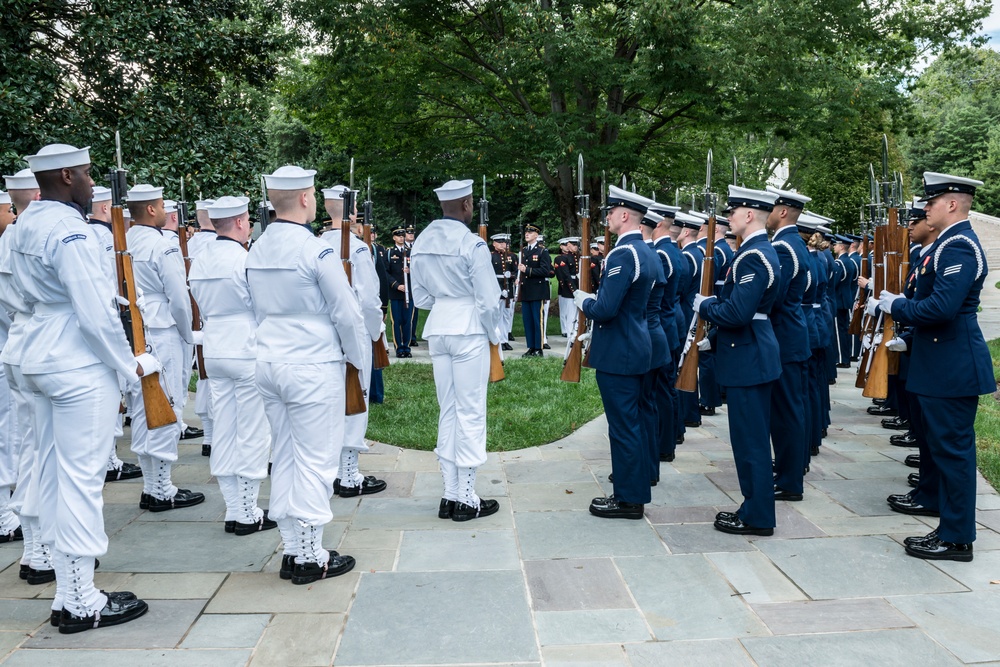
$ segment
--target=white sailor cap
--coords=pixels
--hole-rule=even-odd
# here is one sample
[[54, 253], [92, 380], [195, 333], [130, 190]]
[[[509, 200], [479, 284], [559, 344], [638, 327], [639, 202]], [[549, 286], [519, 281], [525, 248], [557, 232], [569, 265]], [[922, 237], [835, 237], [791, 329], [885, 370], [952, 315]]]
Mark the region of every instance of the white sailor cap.
[[642, 219], [641, 224], [655, 228], [658, 224], [664, 220], [664, 216], [657, 213], [652, 210], [647, 210], [647, 211]]
[[499, 242], [508, 243], [510, 240], [510, 234], [502, 233], [491, 235], [490, 239], [495, 242]]
[[208, 206], [214, 203], [215, 199], [206, 199], [204, 200], [197, 200], [195, 203], [195, 211], [207, 211]]
[[605, 242], [605, 237], [606, 236], [602, 235], [595, 238], [595, 243], [600, 244], [604, 244]]
[[177, 202], [173, 200], [165, 199], [164, 202], [164, 209], [166, 213], [172, 213], [177, 212]]
[[470, 179], [464, 180], [450, 180], [434, 190], [440, 202], [458, 200], [472, 195], [472, 190], [474, 181]]
[[327, 200], [343, 200], [345, 191], [346, 192], [350, 189], [346, 186], [342, 185], [336, 185], [329, 188], [322, 189], [322, 193], [326, 201]]
[[286, 191], [293, 191], [307, 189], [314, 186], [314, 178], [317, 171], [304, 169], [298, 166], [291, 165], [287, 165], [279, 168], [269, 175], [264, 176], [266, 187], [270, 189]]
[[766, 186], [766, 191], [773, 194], [777, 195], [774, 206], [782, 205], [799, 209], [804, 209], [805, 204], [811, 201], [811, 198], [794, 191], [787, 191], [778, 189], [771, 186]]
[[776, 199], [776, 195], [770, 192], [745, 188], [733, 185], [729, 185], [726, 212], [742, 207], [766, 211], [772, 211]]
[[35, 173], [73, 167], [90, 164], [89, 146], [80, 148], [65, 144], [51, 144], [42, 148], [36, 155], [28, 156], [24, 158], [32, 172]]
[[690, 229], [699, 230], [704, 220], [691, 214], [680, 211], [675, 213], [674, 225]]
[[94, 186], [92, 200], [94, 203], [112, 200], [112, 193], [111, 189], [103, 186]]
[[30, 190], [39, 188], [36, 178], [30, 169], [25, 168], [12, 175], [4, 175], [7, 190]]
[[656, 203], [654, 205], [649, 207], [649, 210], [658, 214], [665, 218], [674, 218], [675, 214], [680, 211], [680, 207], [676, 206], [672, 206]]
[[977, 188], [985, 185], [982, 181], [954, 175], [932, 172], [924, 172], [923, 177], [924, 196], [921, 200], [926, 201], [948, 192], [956, 192], [974, 195]]
[[608, 192], [607, 205], [608, 210], [619, 206], [628, 208], [644, 215], [653, 201], [642, 196], [615, 186], [611, 185]]
[[0, 204], [12, 204], [10, 196], [6, 191], [0, 190]]
[[142, 202], [153, 201], [163, 198], [163, 188], [154, 186], [147, 184], [138, 184], [128, 191], [127, 198], [130, 202]]
[[248, 213], [249, 197], [242, 197], [224, 196], [215, 200], [215, 202], [206, 208], [210, 218], [214, 220], [239, 216]]

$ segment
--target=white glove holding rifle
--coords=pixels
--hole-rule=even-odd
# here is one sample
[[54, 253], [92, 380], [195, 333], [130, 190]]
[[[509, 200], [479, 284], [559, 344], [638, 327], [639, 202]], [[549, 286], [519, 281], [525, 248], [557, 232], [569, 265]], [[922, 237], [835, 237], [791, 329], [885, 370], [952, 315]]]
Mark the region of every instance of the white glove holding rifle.
[[582, 311], [583, 309], [583, 304], [589, 299], [596, 299], [596, 295], [580, 290], [576, 290], [574, 293], [574, 302], [577, 308]]
[[711, 350], [711, 344], [710, 340], [707, 336], [701, 339], [697, 344], [699, 351], [705, 352]]
[[886, 343], [886, 349], [890, 351], [903, 353], [907, 351], [908, 347], [906, 341], [902, 339], [898, 338], [894, 338]]
[[135, 357], [136, 362], [140, 368], [141, 372], [139, 373], [140, 377], [146, 376], [151, 374], [160, 372], [162, 369], [162, 365], [160, 361], [150, 353], [143, 353]]

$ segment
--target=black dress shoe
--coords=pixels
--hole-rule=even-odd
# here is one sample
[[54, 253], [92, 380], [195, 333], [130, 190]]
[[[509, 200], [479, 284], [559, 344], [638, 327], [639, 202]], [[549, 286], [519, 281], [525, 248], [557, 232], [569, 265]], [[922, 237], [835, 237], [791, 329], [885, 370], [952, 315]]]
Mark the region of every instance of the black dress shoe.
[[892, 494], [887, 497], [887, 503], [891, 504], [895, 501], [908, 501], [912, 499], [912, 492], [904, 494]]
[[821, 432], [821, 437], [824, 438], [828, 437], [828, 430], [827, 428], [823, 428]]
[[292, 579], [295, 565], [295, 557], [292, 555], [283, 555], [279, 572], [280, 579], [284, 580], [288, 580]]
[[889, 419], [882, 419], [882, 427], [887, 429], [907, 431], [910, 427], [910, 423], [908, 419], [903, 419], [897, 416], [897, 417]]
[[701, 427], [702, 423], [699, 419], [699, 421], [689, 421], [685, 420], [684, 423], [685, 427], [694, 428], [696, 428]]
[[268, 511], [264, 510], [262, 517], [256, 523], [247, 524], [236, 522], [234, 528], [234, 533], [238, 536], [243, 536], [258, 532], [269, 530], [277, 528], [277, 523], [268, 518]]
[[236, 528], [236, 523], [235, 519], [230, 521], [224, 521], [224, 533], [234, 533]]
[[889, 441], [891, 445], [903, 447], [917, 447], [918, 445], [917, 440], [911, 431], [903, 434], [895, 434], [890, 437]]
[[211, 453], [212, 445], [210, 444], [203, 444], [201, 452], [202, 456], [206, 457], [210, 457]]
[[535, 356], [535, 352], [534, 348], [529, 348], [526, 352], [522, 354], [522, 358], [529, 358]]
[[874, 416], [880, 416], [885, 417], [892, 416], [896, 416], [898, 413], [896, 409], [888, 407], [883, 404], [878, 404], [867, 407], [867, 413]]
[[799, 501], [803, 500], [803, 493], [794, 493], [786, 491], [776, 486], [774, 488], [774, 498], [777, 502], [778, 500], [787, 501]]
[[551, 348], [550, 344], [544, 343], [542, 347], [542, 349], [546, 350], [550, 350]]
[[873, 405], [883, 405], [886, 403], [887, 399], [881, 398], [873, 398], [872, 401], [871, 401]]
[[973, 547], [972, 543], [962, 544], [941, 541], [938, 537], [920, 542], [905, 546], [905, 550], [908, 555], [929, 560], [950, 560], [970, 563], [973, 559]]
[[456, 503], [456, 501], [442, 498], [440, 502], [438, 516], [441, 519], [448, 519], [452, 518]]
[[838, 363], [837, 362], [836, 367], [842, 369], [847, 369], [851, 367], [849, 363]]
[[150, 501], [152, 496], [144, 492], [140, 494], [139, 507], [141, 509], [148, 510]]
[[204, 436], [204, 432], [203, 429], [191, 426], [188, 426], [182, 433], [179, 440], [184, 440], [200, 438]]
[[602, 518], [623, 519], [627, 519], [638, 520], [644, 518], [644, 505], [640, 504], [624, 502], [612, 496], [600, 503], [595, 501], [591, 503], [589, 510], [592, 515]]
[[125, 416], [123, 421], [123, 425], [127, 427], [127, 426], [131, 426], [131, 417], [129, 416]]
[[758, 528], [750, 526], [744, 523], [737, 514], [720, 512], [714, 523], [714, 527], [719, 531], [732, 534], [747, 535], [769, 536], [773, 535], [773, 528]]
[[836, 385], [836, 379], [829, 379], [828, 381], [828, 385], [832, 385], [830, 386]]
[[149, 610], [146, 602], [135, 598], [130, 592], [114, 592], [107, 594], [108, 600], [104, 608], [95, 614], [87, 617], [78, 617], [63, 609], [61, 613], [59, 624], [59, 633], [64, 634], [76, 633], [95, 628], [117, 625], [131, 621], [145, 614]]
[[399, 358], [406, 358], [406, 354], [405, 351], [397, 351], [396, 353], [396, 357]]
[[515, 337], [511, 334], [513, 333], [509, 333], [507, 339], [509, 341], [514, 341], [515, 339]]
[[916, 468], [920, 467], [920, 454], [912, 454], [905, 457], [904, 463], [907, 467]]
[[335, 551], [331, 551], [328, 562], [323, 564], [310, 562], [304, 563], [295, 563], [292, 575], [292, 583], [298, 585], [309, 584], [319, 580], [335, 577], [346, 573], [353, 569], [356, 563], [355, 559], [350, 556], [341, 556]]
[[912, 498], [894, 498], [890, 497], [889, 503], [890, 509], [896, 512], [909, 515], [915, 515], [936, 517], [940, 516], [939, 511], [929, 509], [913, 501]]
[[19, 569], [19, 578], [22, 580], [26, 580], [31, 570], [30, 564], [25, 564], [21, 563]]
[[418, 341], [416, 340], [411, 340], [409, 344], [409, 347], [419, 347]]
[[500, 506], [498, 500], [486, 499], [480, 499], [480, 505], [478, 508], [456, 501], [451, 517], [453, 521], [461, 522], [484, 517], [489, 516], [498, 512]]
[[700, 416], [713, 416], [717, 413], [714, 407], [710, 407], [699, 405], [698, 409]]
[[857, 362], [859, 359], [859, 357], [855, 356], [853, 356], [850, 358], [851, 362]]
[[675, 459], [675, 453], [666, 454], [660, 453], [660, 462], [673, 462]]
[[18, 541], [23, 541], [23, 532], [20, 525], [15, 528], [14, 531], [0, 535], [0, 543], [4, 543]]
[[371, 495], [382, 491], [387, 488], [387, 484], [384, 480], [380, 480], [373, 476], [365, 476], [360, 486], [354, 487], [346, 487], [340, 484], [340, 480], [335, 480], [334, 488], [334, 492], [344, 498], [355, 497], [359, 495]]
[[501, 345], [502, 350], [507, 351], [512, 351], [513, 347], [507, 342], [503, 342]]
[[675, 445], [679, 445], [684, 443], [684, 436], [683, 434], [676, 436]]
[[911, 536], [904, 539], [904, 545], [909, 546], [929, 541], [936, 540], [938, 533], [936, 529], [923, 536]]
[[184, 489], [178, 489], [177, 493], [171, 498], [161, 500], [151, 496], [149, 500], [149, 512], [160, 512], [193, 506], [204, 502], [205, 498], [204, 494], [199, 492], [194, 492]]
[[27, 575], [26, 580], [29, 585], [40, 585], [49, 583], [55, 581], [56, 577], [54, 569], [37, 570], [32, 568]]
[[910, 473], [907, 478], [907, 482], [911, 487], [916, 488], [919, 484], [920, 476], [919, 478], [919, 473]]
[[50, 625], [53, 627], [58, 627], [60, 622], [62, 610], [50, 610]]
[[137, 465], [129, 463], [123, 463], [121, 468], [106, 470], [105, 482], [111, 482], [142, 477], [142, 469]]
[[813, 456], [818, 456], [820, 453], [820, 447], [817, 445], [812, 445], [810, 448], [810, 455]]

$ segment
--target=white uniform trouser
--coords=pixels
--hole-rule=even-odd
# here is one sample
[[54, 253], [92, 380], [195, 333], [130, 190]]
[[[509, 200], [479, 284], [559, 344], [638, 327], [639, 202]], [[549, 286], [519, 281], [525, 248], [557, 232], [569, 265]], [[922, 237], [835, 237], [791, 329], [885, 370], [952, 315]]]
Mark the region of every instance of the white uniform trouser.
[[332, 520], [330, 503], [344, 439], [345, 383], [345, 363], [339, 361], [311, 364], [296, 364], [256, 362], [256, 383], [263, 399], [268, 421], [271, 427], [273, 446], [269, 516], [275, 520], [296, 519], [306, 525], [321, 526]]
[[514, 301], [512, 297], [508, 306], [503, 298], [500, 301], [500, 319], [501, 317], [500, 330], [503, 335], [503, 339], [505, 342], [512, 330], [514, 314]]
[[15, 491], [11, 501], [12, 509], [23, 517], [37, 517], [37, 503], [29, 501], [29, 493], [32, 489], [37, 457], [37, 452], [34, 422], [34, 397], [23, 376], [18, 365], [3, 364], [5, 373], [14, 400], [19, 428], [19, 442], [18, 471]]
[[120, 397], [116, 373], [102, 363], [83, 368], [57, 373], [25, 375], [25, 380], [35, 391], [35, 428], [38, 444], [37, 479], [41, 540], [54, 546], [56, 551], [76, 556], [95, 557], [106, 553], [108, 541], [104, 528], [102, 493], [108, 441], [114, 436], [114, 421]]
[[357, 415], [345, 416], [345, 430], [344, 443], [338, 467], [337, 477], [341, 479], [341, 486], [355, 487], [361, 485], [364, 479], [358, 468], [358, 454], [369, 451], [369, 447], [365, 440], [368, 422], [368, 414], [369, 398], [367, 389], [370, 385], [372, 362], [372, 350], [370, 345], [366, 345], [361, 349], [364, 356], [363, 367], [359, 371], [361, 385], [364, 390], [365, 412]]
[[[201, 420], [204, 433], [203, 444], [214, 444], [214, 437], [215, 425], [214, 421], [215, 413], [214, 406], [215, 406], [213, 393], [209, 385], [209, 380], [203, 380], [199, 378], [197, 381], [195, 399], [195, 411]], [[251, 367], [250, 375], [252, 379], [253, 374], [253, 370]], [[206, 372], [209, 364], [206, 359]], [[253, 364], [256, 362], [252, 361], [249, 363]], [[262, 416], [265, 421], [267, 420]]]
[[176, 423], [152, 430], [148, 430], [142, 394], [141, 382], [134, 383], [130, 388], [132, 416], [132, 439], [131, 450], [136, 454], [142, 456], [151, 456], [169, 462], [175, 462], [179, 453], [177, 448], [181, 432], [182, 410], [181, 396], [186, 394], [186, 385], [180, 385], [178, 368], [184, 364], [184, 343], [176, 329], [172, 327], [167, 329], [149, 329], [147, 333], [147, 343], [151, 346], [153, 355], [162, 363], [163, 369], [159, 375], [161, 385], [172, 402], [177, 421]]
[[541, 336], [543, 344], [547, 344], [547, 322], [549, 318], [550, 300], [547, 299], [543, 301], [543, 312], [542, 319]]
[[575, 335], [577, 318], [576, 316], [577, 310], [573, 298], [568, 298], [560, 296], [558, 301], [560, 314], [560, 324], [561, 332], [565, 335]]
[[17, 481], [19, 471], [18, 466], [20, 454], [20, 440], [17, 419], [17, 407], [10, 387], [0, 367], [0, 534], [8, 534], [14, 532], [20, 523], [11, 506], [11, 492]]
[[435, 452], [441, 460], [458, 467], [476, 467], [486, 462], [486, 403], [490, 364], [488, 337], [484, 334], [470, 335], [442, 335], [428, 337], [439, 410], [439, 423], [437, 444]]
[[241, 476], [261, 481], [266, 478], [271, 435], [264, 404], [255, 382], [256, 361], [243, 359], [213, 359], [206, 359], [206, 369], [211, 377], [204, 382], [204, 388], [199, 390], [198, 395], [211, 393], [213, 405], [218, 408], [210, 465], [212, 476]]

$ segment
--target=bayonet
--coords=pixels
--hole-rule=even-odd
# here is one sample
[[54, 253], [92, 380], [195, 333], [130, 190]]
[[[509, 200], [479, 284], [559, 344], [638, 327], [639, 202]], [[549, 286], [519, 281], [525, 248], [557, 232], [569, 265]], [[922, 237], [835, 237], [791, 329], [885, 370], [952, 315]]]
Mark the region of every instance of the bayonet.
[[116, 149], [116, 154], [117, 166], [118, 170], [122, 170], [122, 155], [120, 138], [120, 134], [117, 130], [115, 135]]
[[737, 158], [733, 155], [732, 165], [733, 169], [732, 180], [732, 185], [738, 185], [738, 162]]
[[578, 159], [578, 173], [577, 177], [578, 185], [578, 194], [581, 195], [583, 194], [584, 186], [584, 158], [582, 153], [580, 153]]

